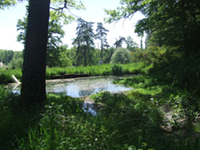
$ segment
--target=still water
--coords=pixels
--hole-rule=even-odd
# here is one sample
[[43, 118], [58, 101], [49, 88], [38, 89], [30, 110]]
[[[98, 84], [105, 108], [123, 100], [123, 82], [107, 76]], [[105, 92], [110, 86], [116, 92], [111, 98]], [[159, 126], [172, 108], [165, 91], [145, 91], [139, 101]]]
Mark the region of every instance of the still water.
[[[90, 78], [72, 79], [68, 79], [51, 81], [47, 81], [46, 86], [46, 90], [47, 94], [49, 93], [62, 94], [67, 95], [73, 97], [81, 97], [88, 96], [100, 91], [108, 91], [112, 93], [118, 92], [127, 91], [131, 90], [132, 88], [127, 87], [119, 85], [114, 84], [111, 82], [120, 77], [98, 77], [96, 78]], [[20, 93], [21, 85], [8, 85], [8, 90], [13, 92], [14, 93]]]

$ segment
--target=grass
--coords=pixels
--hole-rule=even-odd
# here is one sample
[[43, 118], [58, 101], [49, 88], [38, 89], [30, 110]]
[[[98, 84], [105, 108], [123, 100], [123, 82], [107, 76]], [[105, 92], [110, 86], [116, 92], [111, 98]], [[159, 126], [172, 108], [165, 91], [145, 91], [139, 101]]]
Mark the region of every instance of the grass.
[[[90, 76], [101, 76], [112, 75], [113, 73], [111, 64], [104, 64], [100, 66], [99, 65], [95, 66], [89, 66], [85, 67], [81, 66], [77, 67], [73, 67], [59, 68], [60, 67], [48, 68], [46, 70], [46, 79], [51, 79], [53, 75], [57, 75], [72, 74], [87, 74]], [[0, 68], [0, 84], [5, 84], [14, 82], [14, 81], [11, 76], [14, 75], [17, 79], [21, 80], [22, 78], [22, 73], [20, 69], [11, 70], [13, 69], [6, 70], [6, 68]], [[145, 65], [142, 61], [141, 63], [137, 63], [137, 65], [133, 64], [125, 64], [123, 66], [122, 64], [123, 68], [122, 74], [133, 74], [144, 73], [146, 72], [145, 67]]]
[[85, 149], [89, 150], [98, 149], [104, 149], [108, 150], [119, 149], [153, 149], [157, 150], [164, 149], [173, 149], [171, 150], [181, 149], [185, 150], [190, 149], [200, 149], [198, 134], [199, 132], [199, 127], [194, 128], [193, 134], [175, 134], [167, 132], [161, 128], [161, 125], [165, 125], [163, 118], [163, 113], [159, 108], [157, 104], [152, 101], [144, 94], [140, 93], [142, 97], [139, 100], [134, 91], [129, 92], [128, 95], [120, 94], [111, 94], [108, 92], [101, 92], [92, 96], [95, 101], [104, 103], [104, 107], [96, 117], [89, 114], [84, 113], [82, 109], [82, 101], [68, 96], [56, 95], [51, 94], [47, 96], [48, 101], [44, 105], [44, 107], [28, 111], [21, 106], [19, 96], [7, 93], [1, 88], [0, 93], [1, 97], [0, 110], [0, 130], [2, 134], [0, 136], [1, 140], [0, 143], [1, 149], [22, 149], [26, 150], [33, 149], [33, 150], [38, 149], [50, 150], [59, 149]]
[[[108, 92], [100, 92], [90, 97], [97, 103], [104, 103], [103, 108], [96, 117], [83, 112], [82, 107], [82, 101], [68, 96], [48, 94], [47, 97], [48, 101], [44, 103], [44, 107], [39, 107], [32, 111], [28, 111], [22, 107], [19, 96], [8, 93], [0, 86], [0, 132], [3, 134], [0, 134], [0, 149], [22, 149], [26, 150], [33, 149], [37, 149], [52, 150], [59, 149], [63, 150], [68, 149], [83, 149], [92, 150], [96, 149], [115, 150], [136, 150], [140, 149], [147, 150], [169, 150], [193, 150], [200, 149], [200, 140], [199, 135], [200, 131], [199, 116], [199, 97], [198, 93], [199, 87], [196, 86], [199, 84], [199, 70], [196, 64], [200, 59], [185, 58], [173, 60], [173, 63], [160, 64], [160, 66], [156, 66], [152, 64], [147, 67], [143, 65], [131, 66], [131, 64], [123, 65], [123, 73], [135, 73], [142, 74], [131, 78], [126, 78], [114, 81], [114, 83], [127, 85], [135, 88], [126, 94], [112, 94]], [[52, 74], [75, 73], [87, 73], [91, 75], [102, 75], [105, 70], [111, 71], [111, 65], [101, 65], [103, 66], [77, 67], [68, 69], [64, 68], [59, 68], [47, 69], [49, 78]], [[172, 113], [172, 120], [165, 121], [165, 112], [162, 108], [166, 106], [170, 108], [166, 111]], [[190, 82], [192, 76], [196, 80]], [[186, 122], [177, 122], [181, 119]], [[178, 68], [185, 69], [181, 72]], [[170, 126], [170, 131], [165, 129]]]

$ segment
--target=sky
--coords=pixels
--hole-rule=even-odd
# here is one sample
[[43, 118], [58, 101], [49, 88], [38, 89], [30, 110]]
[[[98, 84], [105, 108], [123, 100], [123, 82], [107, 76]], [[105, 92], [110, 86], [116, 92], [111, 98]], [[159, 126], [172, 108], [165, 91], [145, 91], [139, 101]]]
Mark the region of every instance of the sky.
[[[120, 7], [120, 0], [82, 0], [83, 3], [86, 8], [86, 10], [71, 10], [71, 12], [77, 16], [82, 18], [87, 21], [98, 22], [102, 22], [105, 28], [109, 30], [107, 37], [108, 44], [112, 47], [114, 43], [119, 36], [125, 36], [123, 37], [131, 36], [136, 43], [140, 44], [141, 37], [137, 37], [137, 33], [134, 33], [135, 27], [134, 27], [138, 20], [139, 20], [145, 17], [141, 13], [137, 13], [133, 16], [131, 20], [130, 19], [122, 20], [119, 21], [111, 24], [105, 24], [103, 19], [108, 16], [105, 14], [104, 9], [116, 9], [119, 5]], [[0, 16], [1, 20], [0, 27], [0, 49], [19, 51], [23, 50], [24, 46], [19, 42], [17, 42], [17, 36], [19, 33], [17, 30], [16, 26], [18, 19], [22, 19], [25, 15], [26, 11], [25, 7], [27, 3], [23, 2], [24, 3], [20, 3], [15, 6], [8, 8], [3, 9], [5, 10], [0, 10]], [[77, 37], [76, 36], [76, 31], [77, 23], [75, 22], [70, 23], [72, 24], [64, 25], [63, 28], [64, 32], [65, 30], [65, 35], [62, 39], [63, 44], [66, 44], [70, 47], [68, 48], [72, 47], [72, 39]], [[94, 24], [94, 31], [96, 31], [96, 28], [97, 24]], [[98, 41], [96, 41], [96, 46], [98, 49]], [[66, 13], [70, 13], [67, 10]]]

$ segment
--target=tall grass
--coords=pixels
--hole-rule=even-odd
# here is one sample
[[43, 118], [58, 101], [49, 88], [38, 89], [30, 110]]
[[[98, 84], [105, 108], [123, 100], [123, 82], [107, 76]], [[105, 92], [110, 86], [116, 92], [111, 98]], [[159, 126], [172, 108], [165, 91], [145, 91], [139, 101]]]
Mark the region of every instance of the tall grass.
[[[90, 76], [102, 76], [111, 75], [113, 74], [112, 69], [112, 65], [110, 64], [104, 64], [100, 66], [99, 65], [95, 66], [91, 66], [83, 67], [84, 66], [60, 68], [59, 67], [49, 68], [46, 69], [46, 79], [50, 79], [55, 75], [74, 74], [87, 74]], [[14, 81], [11, 76], [14, 75], [17, 79], [21, 80], [22, 76], [22, 73], [20, 69], [11, 70], [13, 69], [6, 70], [4, 67], [4, 69], [0, 69], [0, 84], [5, 84], [14, 82]], [[123, 69], [122, 74], [130, 74], [147, 73], [147, 70], [149, 69], [145, 69], [145, 63], [141, 62], [139, 63], [123, 64]]]

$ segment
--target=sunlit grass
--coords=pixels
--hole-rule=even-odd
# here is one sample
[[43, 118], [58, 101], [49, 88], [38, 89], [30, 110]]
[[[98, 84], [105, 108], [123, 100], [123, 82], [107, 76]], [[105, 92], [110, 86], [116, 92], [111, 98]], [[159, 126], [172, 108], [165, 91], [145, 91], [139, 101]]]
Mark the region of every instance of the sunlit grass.
[[[54, 76], [56, 75], [73, 74], [86, 74], [90, 76], [102, 76], [111, 75], [113, 74], [112, 69], [112, 65], [110, 64], [104, 64], [102, 65], [91, 66], [83, 67], [85, 66], [71, 67], [67, 67], [59, 68], [61, 67], [47, 68], [46, 71], [46, 79], [50, 79]], [[0, 70], [0, 84], [5, 84], [9, 83], [14, 82], [14, 81], [11, 76], [13, 75], [19, 80], [23, 79], [22, 78], [22, 71], [19, 69], [14, 69], [16, 70], [11, 69], [7, 70], [5, 68]], [[121, 65], [123, 66], [122, 74], [138, 74], [147, 73], [147, 70], [149, 69], [144, 69], [149, 66], [147, 66], [142, 62], [138, 63], [125, 64]]]

